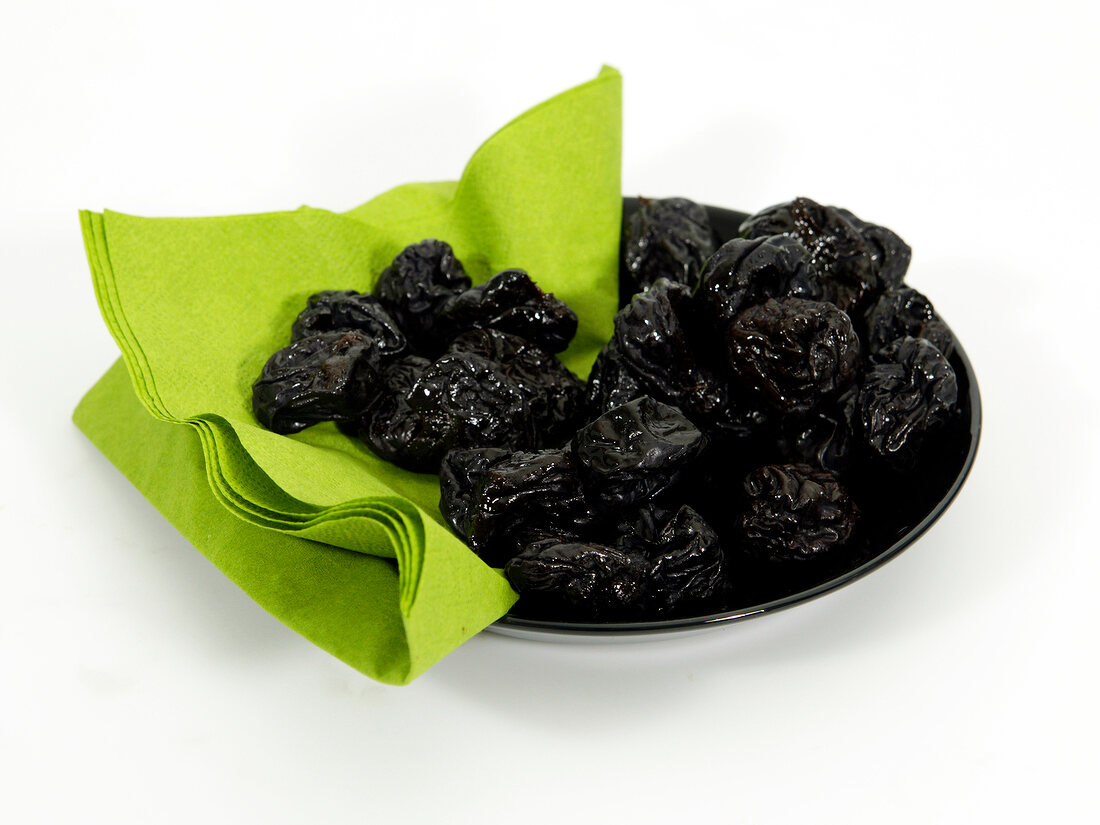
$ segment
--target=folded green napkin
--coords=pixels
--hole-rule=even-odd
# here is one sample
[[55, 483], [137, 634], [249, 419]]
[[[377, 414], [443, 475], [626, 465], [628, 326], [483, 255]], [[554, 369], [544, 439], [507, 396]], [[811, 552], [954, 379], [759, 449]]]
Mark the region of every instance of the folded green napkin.
[[410, 473], [387, 463], [328, 423], [286, 437], [261, 428], [251, 413], [251, 386], [269, 355], [288, 343], [291, 324], [311, 293], [328, 289], [371, 290], [378, 274], [404, 246], [431, 237], [448, 240], [476, 283], [513, 266], [528, 270], [539, 285], [569, 303], [581, 318], [577, 337], [562, 359], [583, 376], [610, 334], [617, 296], [617, 256], [621, 217], [621, 77], [606, 66], [596, 78], [534, 107], [496, 133], [471, 158], [458, 182], [403, 185], [343, 214], [305, 207], [289, 212], [215, 218], [149, 219], [112, 212], [80, 214], [97, 300], [123, 357], [83, 400], [73, 416], [78, 426], [192, 543], [265, 609], [311, 640], [376, 680], [404, 684], [507, 611], [517, 597], [497, 570], [489, 569], [447, 529], [438, 511], [439, 487], [436, 476]]

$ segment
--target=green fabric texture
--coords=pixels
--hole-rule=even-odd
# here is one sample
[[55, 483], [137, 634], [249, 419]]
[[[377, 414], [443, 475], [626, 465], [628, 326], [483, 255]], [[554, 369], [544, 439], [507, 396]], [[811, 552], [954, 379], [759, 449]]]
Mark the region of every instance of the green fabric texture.
[[123, 357], [80, 404], [73, 419], [95, 444], [192, 543], [264, 608], [303, 635], [373, 678], [398, 685], [409, 681], [507, 611], [517, 597], [500, 574], [488, 567], [448, 530], [438, 510], [439, 486], [435, 476], [406, 472], [382, 460], [328, 423], [285, 437], [261, 428], [251, 413], [251, 386], [270, 354], [288, 343], [290, 326], [311, 293], [328, 289], [370, 290], [380, 272], [404, 246], [431, 237], [448, 240], [476, 284], [505, 268], [520, 268], [572, 306], [580, 318], [578, 334], [562, 360], [583, 376], [610, 334], [617, 296], [617, 260], [621, 218], [621, 76], [606, 66], [595, 79], [544, 102], [502, 128], [477, 150], [457, 182], [401, 185], [344, 214], [307, 207], [288, 212], [212, 218], [150, 219], [110, 212], [80, 214], [97, 300]]

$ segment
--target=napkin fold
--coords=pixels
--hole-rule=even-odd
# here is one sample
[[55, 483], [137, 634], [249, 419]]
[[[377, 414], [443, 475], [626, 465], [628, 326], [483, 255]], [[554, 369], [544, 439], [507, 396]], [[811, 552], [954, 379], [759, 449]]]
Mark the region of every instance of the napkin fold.
[[109, 211], [80, 215], [97, 301], [123, 356], [79, 404], [73, 419], [92, 441], [199, 550], [263, 607], [296, 631], [374, 679], [404, 685], [507, 611], [517, 597], [507, 583], [448, 530], [438, 510], [439, 488], [437, 477], [400, 470], [326, 423], [286, 437], [259, 426], [251, 412], [251, 388], [268, 356], [288, 343], [290, 326], [313, 292], [330, 289], [370, 290], [382, 269], [407, 245], [431, 237], [449, 241], [476, 284], [506, 268], [525, 268], [539, 285], [572, 305], [580, 320], [578, 335], [562, 360], [583, 376], [611, 332], [617, 297], [617, 262], [621, 217], [621, 76], [606, 66], [595, 79], [544, 102], [502, 128], [476, 151], [458, 181], [399, 186], [344, 214], [308, 207], [286, 212], [211, 218], [142, 218]]

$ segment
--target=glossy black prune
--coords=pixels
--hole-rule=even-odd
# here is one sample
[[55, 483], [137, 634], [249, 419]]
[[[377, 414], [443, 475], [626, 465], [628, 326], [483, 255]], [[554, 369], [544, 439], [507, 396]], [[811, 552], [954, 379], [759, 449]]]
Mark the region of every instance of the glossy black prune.
[[454, 449], [444, 455], [439, 472], [441, 490], [439, 510], [456, 534], [465, 539], [469, 526], [477, 514], [474, 496], [475, 486], [480, 477], [492, 463], [510, 454], [510, 449], [484, 447], [468, 449]]
[[441, 469], [441, 510], [448, 522], [476, 553], [490, 565], [500, 567], [527, 545], [550, 538], [560, 543], [579, 539], [591, 530], [595, 517], [583, 493], [572, 454], [566, 451], [509, 452], [493, 449], [451, 451], [445, 456]]
[[724, 591], [727, 585], [725, 557], [718, 534], [694, 509], [684, 504], [661, 531], [650, 559], [651, 563], [647, 591], [647, 603], [652, 611], [659, 614], [691, 606], [698, 607], [710, 602]]
[[[547, 610], [576, 619], [607, 620], [648, 617], [657, 618], [686, 610], [713, 607], [728, 588], [725, 557], [717, 534], [697, 512], [684, 505], [672, 517], [657, 509], [642, 508], [645, 537], [637, 542], [623, 541], [614, 547], [593, 542], [567, 542], [545, 541], [533, 543], [508, 562], [504, 571], [521, 596], [521, 606], [528, 611]], [[652, 520], [660, 512], [663, 525]]]
[[819, 557], [841, 546], [850, 538], [858, 516], [858, 510], [847, 491], [831, 473], [803, 464], [768, 464], [751, 472], [745, 480], [745, 489], [751, 501], [742, 518], [742, 551], [751, 557], [764, 562], [800, 562]]
[[639, 612], [645, 597], [649, 563], [643, 556], [600, 544], [575, 542], [556, 544], [546, 542], [530, 546], [508, 562], [504, 569], [508, 580], [520, 595], [522, 608], [537, 614], [580, 620], [599, 621], [630, 618]]
[[380, 390], [379, 353], [375, 341], [359, 331], [338, 331], [322, 333], [301, 339], [278, 351], [269, 358], [253, 388], [252, 407], [257, 420], [270, 430], [282, 434], [295, 433], [322, 421], [352, 421], [373, 399]]
[[933, 344], [922, 338], [904, 337], [895, 341], [877, 354], [871, 367], [866, 371], [859, 394], [858, 406], [864, 441], [876, 455], [887, 460], [897, 468], [912, 466], [925, 436], [947, 422], [954, 412], [958, 398], [957, 378], [949, 362]]
[[439, 240], [429, 239], [406, 247], [380, 275], [375, 287], [374, 293], [383, 306], [404, 332], [416, 350], [428, 350], [434, 338], [434, 327], [436, 316], [446, 303], [471, 287], [471, 281], [449, 244]]
[[563, 302], [552, 294], [543, 292], [524, 270], [512, 269], [498, 273], [485, 283], [456, 295], [439, 309], [433, 335], [443, 345], [467, 330], [491, 328], [517, 335], [550, 352], [563, 351], [575, 335], [578, 323], [577, 315]]
[[806, 413], [847, 388], [856, 378], [860, 353], [859, 341], [848, 316], [831, 303], [810, 301], [794, 298], [783, 298], [752, 306], [740, 313], [726, 331], [730, 366], [740, 383], [774, 408], [784, 413]]
[[872, 264], [882, 287], [887, 289], [899, 287], [903, 281], [911, 260], [912, 250], [895, 232], [883, 226], [864, 221], [845, 209], [836, 208], [837, 212], [857, 228], [869, 246]]
[[718, 366], [699, 356], [716, 348], [706, 337], [689, 335], [702, 329], [690, 288], [659, 278], [647, 291], [637, 294], [616, 314], [613, 336], [597, 358], [588, 382], [587, 401], [589, 415], [593, 417], [644, 395], [678, 407], [695, 423], [709, 433], [736, 438], [754, 432], [761, 416], [742, 399], [732, 398], [728, 380]]
[[647, 500], [636, 506], [610, 514], [604, 515], [608, 524], [612, 523], [610, 535], [605, 538], [620, 550], [641, 553], [647, 557], [657, 553], [656, 549], [662, 530], [675, 513], [676, 509], [659, 500]]
[[766, 433], [771, 422], [776, 416], [775, 412], [766, 408], [761, 401], [734, 384], [723, 381], [718, 387], [724, 401], [722, 405], [699, 419], [700, 425], [712, 440], [734, 443], [743, 445], [747, 442], [762, 436]]
[[350, 290], [319, 292], [309, 297], [307, 308], [300, 313], [292, 328], [292, 340], [298, 340], [322, 332], [345, 330], [358, 330], [374, 340], [378, 354], [384, 358], [397, 357], [407, 349], [407, 339], [375, 296]]
[[594, 418], [614, 408], [647, 394], [639, 379], [633, 375], [619, 351], [613, 338], [598, 355], [589, 375], [586, 388], [586, 407], [589, 417]]
[[732, 322], [743, 309], [771, 298], [794, 297], [812, 300], [820, 299], [822, 292], [817, 272], [810, 263], [809, 252], [797, 237], [784, 234], [750, 238], [736, 238], [722, 245], [707, 262], [703, 271], [697, 299], [703, 306], [709, 322], [719, 329]]
[[[399, 438], [395, 433], [405, 429], [405, 438], [411, 438], [420, 424], [409, 412], [405, 397], [422, 373], [433, 362], [420, 356], [408, 354], [387, 363], [379, 374], [379, 390], [364, 407], [359, 415], [350, 421], [338, 423], [339, 428], [347, 435], [363, 440], [379, 455], [392, 461], [392, 447], [386, 446]], [[392, 441], [372, 442], [370, 434], [372, 423], [376, 416], [382, 421], [387, 422], [389, 426], [381, 429], [389, 435]]]
[[616, 314], [612, 340], [619, 357], [648, 395], [679, 407], [690, 418], [701, 420], [718, 415], [727, 405], [727, 388], [724, 382], [695, 356], [687, 330], [693, 319], [692, 293], [689, 287], [659, 278], [649, 289], [634, 296], [630, 303]]
[[663, 493], [679, 481], [683, 472], [702, 454], [707, 444], [707, 437], [676, 408], [643, 396], [606, 413], [579, 430], [573, 442], [573, 450], [587, 495], [602, 510], [616, 510], [632, 506]]
[[585, 384], [554, 356], [523, 338], [495, 329], [467, 331], [453, 341], [447, 351], [452, 354], [471, 353], [485, 358], [499, 365], [502, 371], [524, 395], [530, 408], [536, 435], [536, 446], [550, 446], [562, 443], [574, 434], [583, 413]]
[[866, 338], [869, 355], [877, 354], [898, 339], [907, 336], [926, 339], [935, 346], [946, 357], [950, 357], [954, 344], [952, 331], [937, 316], [931, 303], [923, 294], [908, 286], [895, 289], [887, 290], [866, 313]]
[[433, 363], [430, 359], [415, 355], [405, 355], [400, 358], [387, 363], [381, 374], [382, 385], [385, 393], [403, 396], [408, 393], [423, 373]]
[[810, 415], [786, 417], [781, 423], [777, 444], [780, 453], [790, 462], [810, 464], [842, 477], [851, 470], [859, 458], [859, 418], [857, 402], [859, 393], [859, 384], [853, 384], [835, 399], [817, 408]]
[[360, 435], [377, 454], [399, 466], [419, 472], [436, 472], [444, 454], [452, 449], [492, 446], [516, 449], [530, 446], [533, 442], [530, 411], [523, 395], [494, 362], [471, 354], [445, 355], [423, 370], [406, 394], [392, 394], [375, 405], [364, 419]]
[[715, 239], [705, 207], [686, 198], [649, 199], [639, 197], [639, 208], [626, 222], [621, 244], [622, 272], [631, 279], [637, 291], [646, 290], [661, 277], [686, 285], [694, 291], [699, 281], [699, 275], [704, 263], [715, 250]]
[[833, 303], [846, 312], [861, 308], [882, 289], [874, 259], [875, 251], [857, 227], [839, 210], [800, 196], [792, 201], [770, 207], [750, 217], [741, 225], [740, 236], [750, 239], [780, 234], [798, 238], [809, 252], [810, 262], [820, 275], [824, 299]]

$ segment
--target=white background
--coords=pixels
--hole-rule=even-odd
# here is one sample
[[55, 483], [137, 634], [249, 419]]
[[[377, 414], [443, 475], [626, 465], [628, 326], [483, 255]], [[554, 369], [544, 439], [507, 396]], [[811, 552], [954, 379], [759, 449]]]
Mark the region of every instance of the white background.
[[[1092, 822], [1097, 814], [1100, 582], [1097, 358], [1098, 22], [1096, 3], [632, 3], [457, 4], [293, 3], [65, 4], [0, 2], [0, 265], [4, 367], [0, 378], [0, 820], [6, 823], [287, 822]], [[805, 606], [689, 639], [617, 646], [556, 646], [481, 634], [406, 688], [377, 685], [283, 627], [220, 575], [123, 480], [70, 423], [71, 408], [117, 356], [95, 305], [75, 213], [81, 207], [153, 215], [212, 215], [316, 206], [345, 210], [402, 181], [453, 179], [482, 140], [526, 107], [595, 75], [605, 61], [624, 72], [624, 192], [687, 197], [749, 211], [802, 194], [895, 228], [916, 250], [908, 281], [930, 296], [965, 344], [980, 378], [986, 417], [978, 463], [955, 505], [920, 543], [867, 579]]]

